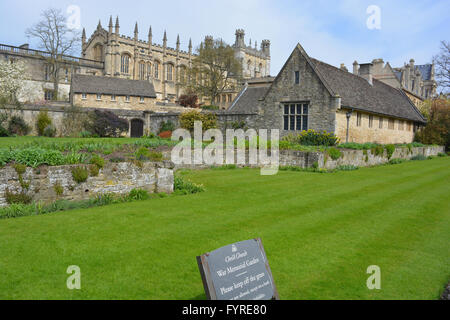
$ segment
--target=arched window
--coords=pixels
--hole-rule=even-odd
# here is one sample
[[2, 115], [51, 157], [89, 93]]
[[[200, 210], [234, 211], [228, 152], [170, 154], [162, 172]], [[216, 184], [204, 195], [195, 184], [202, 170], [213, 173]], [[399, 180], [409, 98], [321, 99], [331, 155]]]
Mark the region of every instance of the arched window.
[[155, 61], [154, 64], [154, 77], [155, 79], [159, 79], [159, 73], [160, 63], [157, 61]]
[[166, 80], [169, 81], [173, 81], [173, 65], [169, 63], [169, 64], [166, 65]]
[[179, 80], [182, 84], [183, 83], [186, 81], [186, 68], [185, 66], [181, 66], [180, 69], [180, 75]]
[[151, 70], [151, 63], [148, 63], [147, 66], [147, 80], [148, 80], [152, 77]]
[[130, 56], [128, 54], [123, 54], [121, 57], [121, 73], [129, 74], [129, 70]]
[[139, 64], [139, 80], [144, 80], [147, 78], [145, 77], [146, 67], [145, 62], [141, 61]]
[[251, 60], [248, 60], [247, 65], [247, 69], [250, 70], [251, 70]]
[[263, 68], [263, 66], [261, 62], [259, 65], [259, 70], [257, 71], [262, 72]]

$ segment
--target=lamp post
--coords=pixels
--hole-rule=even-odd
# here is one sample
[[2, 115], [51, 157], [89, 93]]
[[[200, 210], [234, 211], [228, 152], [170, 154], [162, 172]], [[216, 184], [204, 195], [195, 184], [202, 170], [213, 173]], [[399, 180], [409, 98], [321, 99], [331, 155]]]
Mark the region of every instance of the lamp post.
[[349, 133], [349, 123], [353, 110], [350, 110], [350, 111], [346, 113], [347, 122], [346, 135], [346, 143], [348, 143]]

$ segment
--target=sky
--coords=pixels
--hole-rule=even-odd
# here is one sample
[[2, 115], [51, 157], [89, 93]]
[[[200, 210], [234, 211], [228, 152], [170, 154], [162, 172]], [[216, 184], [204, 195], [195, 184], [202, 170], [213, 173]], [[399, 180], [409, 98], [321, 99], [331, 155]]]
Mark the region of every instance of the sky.
[[100, 18], [103, 27], [107, 29], [110, 15], [119, 17], [121, 34], [133, 37], [134, 25], [138, 23], [140, 39], [147, 40], [148, 28], [152, 26], [154, 43], [162, 44], [163, 32], [167, 30], [168, 46], [175, 47], [177, 33], [180, 37], [182, 50], [186, 50], [191, 37], [195, 48], [207, 34], [231, 44], [235, 43], [235, 29], [244, 29], [246, 44], [251, 38], [253, 47], [256, 39], [259, 48], [261, 41], [268, 38], [271, 42], [271, 75], [277, 74], [296, 45], [299, 42], [310, 56], [336, 66], [344, 63], [350, 71], [354, 60], [360, 63], [369, 62], [376, 58], [382, 58], [394, 67], [399, 67], [413, 58], [416, 64], [431, 63], [432, 57], [439, 52], [440, 40], [450, 40], [450, 0], [369, 0], [336, 0], [332, 1], [318, 0], [234, 0], [210, 1], [196, 0], [185, 1], [175, 0], [148, 1], [82, 0], [18, 0], [12, 1], [0, 0], [0, 43], [18, 46], [28, 42], [31, 48], [37, 48], [37, 41], [26, 37], [25, 30], [40, 19], [40, 13], [47, 8], [58, 8], [68, 15], [67, 10], [76, 5], [80, 10], [80, 22], [89, 37], [95, 29]]

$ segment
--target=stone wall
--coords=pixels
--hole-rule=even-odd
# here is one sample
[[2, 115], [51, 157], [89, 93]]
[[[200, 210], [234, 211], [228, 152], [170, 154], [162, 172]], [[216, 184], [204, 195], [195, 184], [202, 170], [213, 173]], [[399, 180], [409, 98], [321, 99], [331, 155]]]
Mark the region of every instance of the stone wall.
[[[40, 167], [35, 169], [28, 167], [22, 176], [24, 183], [29, 183], [29, 187], [25, 194], [32, 196], [33, 201], [42, 201], [46, 203], [52, 202], [58, 199], [75, 200], [87, 199], [100, 194], [110, 193], [121, 194], [127, 194], [134, 188], [144, 189], [151, 193], [158, 192], [162, 192], [169, 193], [173, 192], [174, 177], [173, 174], [173, 165], [169, 162], [154, 163], [152, 162], [142, 162], [142, 168], [130, 162], [124, 162], [120, 163], [106, 163], [104, 168], [100, 169], [98, 176], [88, 178], [86, 182], [80, 183], [75, 182], [72, 176], [72, 168], [78, 165], [71, 165], [48, 167]], [[6, 206], [6, 190], [15, 193], [20, 193], [23, 189], [19, 180], [19, 176], [15, 169], [10, 165], [0, 169], [0, 206]], [[55, 186], [62, 186], [63, 193], [58, 196]]]

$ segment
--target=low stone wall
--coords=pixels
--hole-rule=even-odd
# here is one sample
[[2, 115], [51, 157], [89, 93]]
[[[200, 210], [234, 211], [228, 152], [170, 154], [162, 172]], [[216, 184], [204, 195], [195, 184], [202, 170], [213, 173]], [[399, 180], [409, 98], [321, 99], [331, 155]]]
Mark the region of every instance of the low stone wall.
[[[39, 167], [35, 169], [28, 167], [22, 175], [23, 182], [29, 185], [28, 190], [23, 189], [17, 172], [11, 165], [0, 169], [0, 206], [7, 206], [6, 191], [17, 193], [24, 192], [32, 197], [33, 201], [42, 201], [45, 203], [50, 203], [58, 199], [77, 200], [87, 199], [97, 195], [106, 193], [127, 194], [134, 188], [145, 189], [151, 193], [158, 192], [162, 192], [169, 193], [173, 192], [174, 179], [173, 172], [173, 165], [169, 162], [153, 163], [155, 162], [142, 162], [142, 168], [130, 162], [124, 162], [120, 163], [106, 163], [104, 168], [100, 169], [98, 176], [90, 177], [83, 183], [77, 183], [72, 176], [72, 168], [78, 165], [71, 165], [47, 167]], [[62, 186], [62, 194], [57, 194], [55, 186]]]
[[[372, 153], [370, 149], [365, 152], [362, 150], [341, 150], [342, 155], [338, 160], [334, 160], [325, 153], [320, 153], [318, 160], [319, 168], [332, 169], [342, 165], [352, 165], [360, 167], [364, 167], [384, 164], [389, 162], [386, 152], [386, 150], [384, 150], [383, 154], [378, 156]], [[409, 159], [417, 155], [432, 156], [445, 152], [445, 147], [441, 146], [429, 146], [427, 147], [417, 147], [409, 149], [405, 147], [397, 147], [392, 155], [390, 159], [398, 158], [403, 159]]]
[[[341, 153], [341, 157], [335, 161], [325, 152], [313, 152], [290, 150], [280, 150], [279, 157], [279, 166], [295, 166], [305, 168], [310, 168], [317, 164], [317, 168], [334, 169], [339, 166], [346, 165], [351, 165], [361, 167], [365, 167], [384, 164], [389, 162], [385, 149], [382, 155], [377, 156], [369, 150], [359, 150], [339, 149]], [[391, 158], [409, 159], [414, 156], [419, 155], [430, 156], [445, 152], [445, 147], [441, 146], [431, 146], [427, 147], [417, 147], [409, 149], [405, 147], [397, 147], [394, 152]], [[211, 167], [211, 165], [203, 164], [177, 164], [174, 169], [203, 169]], [[169, 159], [171, 158], [171, 151], [165, 151], [164, 156]], [[248, 149], [245, 158], [247, 163], [239, 166], [248, 166]], [[192, 159], [191, 163], [194, 163], [194, 156], [192, 153]], [[260, 167], [257, 165], [249, 165], [252, 167]], [[236, 150], [235, 152], [235, 160], [236, 158]]]

